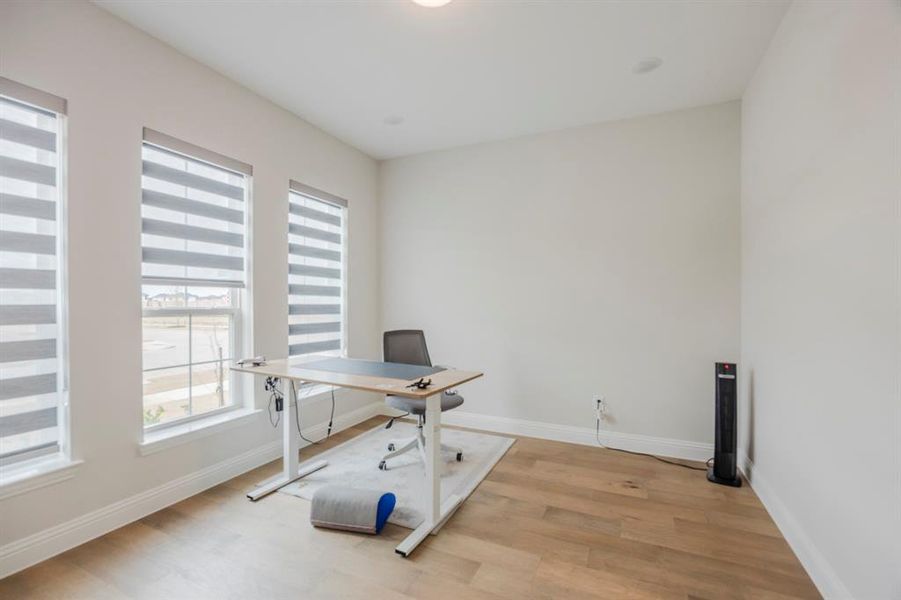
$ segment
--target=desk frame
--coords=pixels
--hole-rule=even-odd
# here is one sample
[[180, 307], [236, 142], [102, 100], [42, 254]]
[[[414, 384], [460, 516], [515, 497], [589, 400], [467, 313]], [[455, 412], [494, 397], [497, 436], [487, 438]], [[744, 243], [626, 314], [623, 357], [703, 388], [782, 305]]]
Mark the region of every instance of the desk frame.
[[292, 379], [286, 380], [290, 386], [290, 397], [283, 404], [283, 469], [280, 475], [261, 483], [246, 494], [248, 499], [255, 501], [301, 478], [327, 466], [328, 462], [324, 460], [320, 460], [307, 464], [300, 470], [299, 465], [299, 436], [294, 435], [294, 410], [299, 410], [297, 404], [299, 400], [296, 381]]
[[232, 370], [258, 375], [276, 377], [289, 382], [291, 394], [283, 406], [283, 469], [280, 475], [261, 484], [246, 494], [249, 499], [255, 501], [307, 475], [327, 466], [327, 460], [314, 461], [299, 469], [299, 441], [293, 430], [293, 410], [297, 410], [298, 385], [316, 383], [413, 398], [425, 398], [426, 404], [424, 433], [426, 440], [425, 478], [422, 480], [425, 520], [395, 548], [397, 554], [406, 557], [430, 534], [435, 534], [463, 501], [459, 495], [453, 495], [441, 503], [441, 474], [443, 465], [441, 454], [441, 395], [446, 390], [479, 377], [483, 373], [448, 370], [433, 374], [433, 385], [427, 390], [408, 389], [409, 381], [367, 376], [359, 376], [306, 369], [300, 364], [293, 367], [287, 360], [278, 360], [258, 367], [232, 366]]

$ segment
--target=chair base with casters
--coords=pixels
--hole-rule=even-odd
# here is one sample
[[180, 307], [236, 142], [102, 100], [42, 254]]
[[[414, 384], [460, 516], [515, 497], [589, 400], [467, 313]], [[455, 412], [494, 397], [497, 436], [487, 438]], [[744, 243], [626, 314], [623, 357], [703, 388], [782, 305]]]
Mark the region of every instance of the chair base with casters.
[[[432, 367], [423, 331], [419, 330], [396, 330], [383, 333], [383, 359], [388, 362]], [[386, 470], [390, 459], [415, 449], [419, 450], [420, 457], [426, 465], [425, 439], [423, 429], [425, 422], [426, 402], [424, 398], [409, 398], [388, 395], [385, 402], [390, 407], [418, 416], [417, 436], [411, 439], [393, 442], [388, 445], [389, 453], [383, 456], [379, 464], [379, 469]], [[450, 390], [441, 394], [440, 408], [442, 412], [453, 409], [463, 404], [463, 397]], [[455, 453], [457, 461], [462, 461], [462, 449], [441, 444], [441, 450]], [[394, 420], [393, 418], [388, 425], [389, 428]]]
[[[418, 449], [420, 457], [425, 463], [425, 447], [426, 441], [423, 433], [425, 404], [425, 400], [405, 398], [394, 396], [388, 396], [385, 401], [390, 407], [417, 415], [417, 435], [412, 438], [393, 441], [387, 445], [388, 454], [383, 456], [378, 466], [382, 470], [388, 470], [388, 465], [387, 461], [408, 452]], [[457, 407], [463, 403], [463, 397], [453, 392], [442, 393], [441, 404], [442, 411]], [[441, 443], [441, 451], [454, 454], [459, 463], [463, 458], [463, 452], [461, 448], [451, 446]], [[388, 427], [393, 423], [393, 418]]]

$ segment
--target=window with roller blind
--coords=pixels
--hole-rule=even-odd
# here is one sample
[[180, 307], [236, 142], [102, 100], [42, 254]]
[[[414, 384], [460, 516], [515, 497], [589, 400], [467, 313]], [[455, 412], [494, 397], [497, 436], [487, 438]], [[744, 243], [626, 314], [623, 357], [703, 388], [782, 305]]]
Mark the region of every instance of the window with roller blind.
[[240, 407], [234, 377], [227, 363], [245, 354], [246, 340], [243, 309], [247, 306], [249, 197], [251, 166], [149, 129], [145, 129], [142, 153], [142, 285], [143, 324], [143, 419], [146, 430], [160, 428]]
[[288, 357], [300, 357], [313, 355], [344, 356], [346, 351], [346, 259], [347, 239], [346, 232], [347, 202], [338, 197], [292, 181], [289, 192], [288, 255], [288, 290], [289, 294], [288, 337]]
[[67, 380], [64, 234], [65, 230], [64, 158], [65, 100], [0, 77], [0, 469], [25, 466], [37, 460], [67, 454]]

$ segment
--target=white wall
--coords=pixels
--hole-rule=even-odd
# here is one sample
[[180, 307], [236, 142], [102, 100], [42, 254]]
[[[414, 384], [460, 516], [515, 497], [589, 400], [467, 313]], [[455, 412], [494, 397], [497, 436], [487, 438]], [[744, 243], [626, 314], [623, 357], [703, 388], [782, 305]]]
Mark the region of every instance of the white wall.
[[713, 440], [713, 362], [739, 358], [739, 102], [722, 104], [386, 161], [380, 169], [382, 309], [383, 328], [423, 328], [435, 362], [484, 371], [486, 377], [465, 386], [465, 412], [594, 430], [593, 393], [607, 395], [615, 431], [706, 443]]
[[[253, 165], [253, 304], [254, 351], [274, 358], [287, 353], [287, 308], [286, 255], [287, 183], [292, 178], [349, 199], [349, 348], [357, 356], [379, 357], [376, 165], [370, 158], [90, 4], [80, 2], [0, 2], [0, 74], [69, 100], [69, 248], [72, 447], [74, 456], [85, 461], [72, 480], [0, 501], [0, 549], [12, 542], [236, 456], [279, 438], [263, 415], [251, 424], [144, 457], [137, 455], [142, 435], [140, 194], [142, 127], [147, 126]], [[338, 407], [343, 413], [377, 397], [345, 394]], [[328, 407], [322, 403], [305, 414], [310, 424], [325, 417]], [[265, 406], [262, 390], [258, 389], [257, 406]]]
[[901, 188], [898, 150], [901, 71], [901, 5], [896, 1], [865, 2], [796, 2], [789, 10], [743, 99], [742, 136], [742, 449], [753, 463], [751, 480], [822, 592], [830, 598], [884, 599], [901, 597], [899, 454], [901, 447], [899, 385], [899, 195]]

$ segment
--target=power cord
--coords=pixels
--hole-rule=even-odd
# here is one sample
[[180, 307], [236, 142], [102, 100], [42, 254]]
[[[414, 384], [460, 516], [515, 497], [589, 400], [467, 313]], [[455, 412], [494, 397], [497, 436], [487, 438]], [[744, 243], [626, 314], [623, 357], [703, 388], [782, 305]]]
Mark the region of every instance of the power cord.
[[596, 440], [598, 445], [603, 448], [614, 451], [633, 455], [649, 457], [661, 462], [664, 463], [677, 466], [691, 470], [700, 471], [707, 471], [713, 458], [708, 459], [706, 463], [708, 467], [698, 467], [662, 458], [658, 456], [651, 454], [610, 447], [601, 442], [600, 437], [600, 418], [596, 418]]
[[302, 397], [296, 397], [295, 423], [300, 438], [312, 445], [318, 445], [321, 441], [329, 439], [333, 428], [335, 408], [336, 401], [335, 403], [334, 387], [331, 388], [331, 404], [330, 417], [327, 429], [327, 434], [323, 440], [315, 441], [309, 439], [304, 436], [301, 429], [300, 422], [301, 400], [307, 398], [314, 387], [310, 386], [307, 393]]
[[[271, 377], [267, 377], [265, 383], [265, 390], [270, 392], [268, 407], [269, 420], [273, 428], [277, 428], [280, 422], [281, 416], [281, 410], [283, 401], [283, 397], [278, 387], [278, 378]], [[273, 422], [272, 407], [274, 401], [276, 405], [275, 419]]]
[[[280, 424], [280, 414], [283, 409], [284, 395], [279, 388], [279, 379], [275, 377], [266, 377], [265, 388], [270, 393], [268, 409], [270, 424], [275, 428]], [[321, 441], [314, 441], [307, 438], [303, 435], [300, 423], [301, 400], [305, 399], [309, 396], [309, 392], [300, 398], [295, 394], [295, 424], [300, 438], [310, 444], [317, 445]], [[333, 428], [336, 404], [334, 386], [331, 389], [331, 403], [330, 416], [327, 428], [327, 436], [323, 439], [329, 439]], [[272, 407], [273, 401], [276, 405], [275, 420], [273, 420]], [[308, 389], [313, 390], [312, 386]]]
[[[299, 435], [301, 439], [307, 442], [312, 445], [318, 445], [320, 441], [314, 441], [307, 438], [303, 435], [300, 424], [300, 416], [301, 398], [297, 396], [295, 391], [295, 421], [297, 430]], [[304, 395], [303, 400], [307, 397], [308, 393]], [[293, 381], [291, 385], [293, 386]]]
[[333, 385], [330, 390], [331, 394], [331, 406], [330, 417], [328, 426], [326, 439], [329, 439], [331, 434], [333, 425], [335, 409], [335, 389]]
[[410, 412], [406, 412], [400, 415], [396, 416], [391, 416], [385, 427], [385, 429], [390, 429], [393, 425], [396, 419], [402, 419], [410, 415]]

